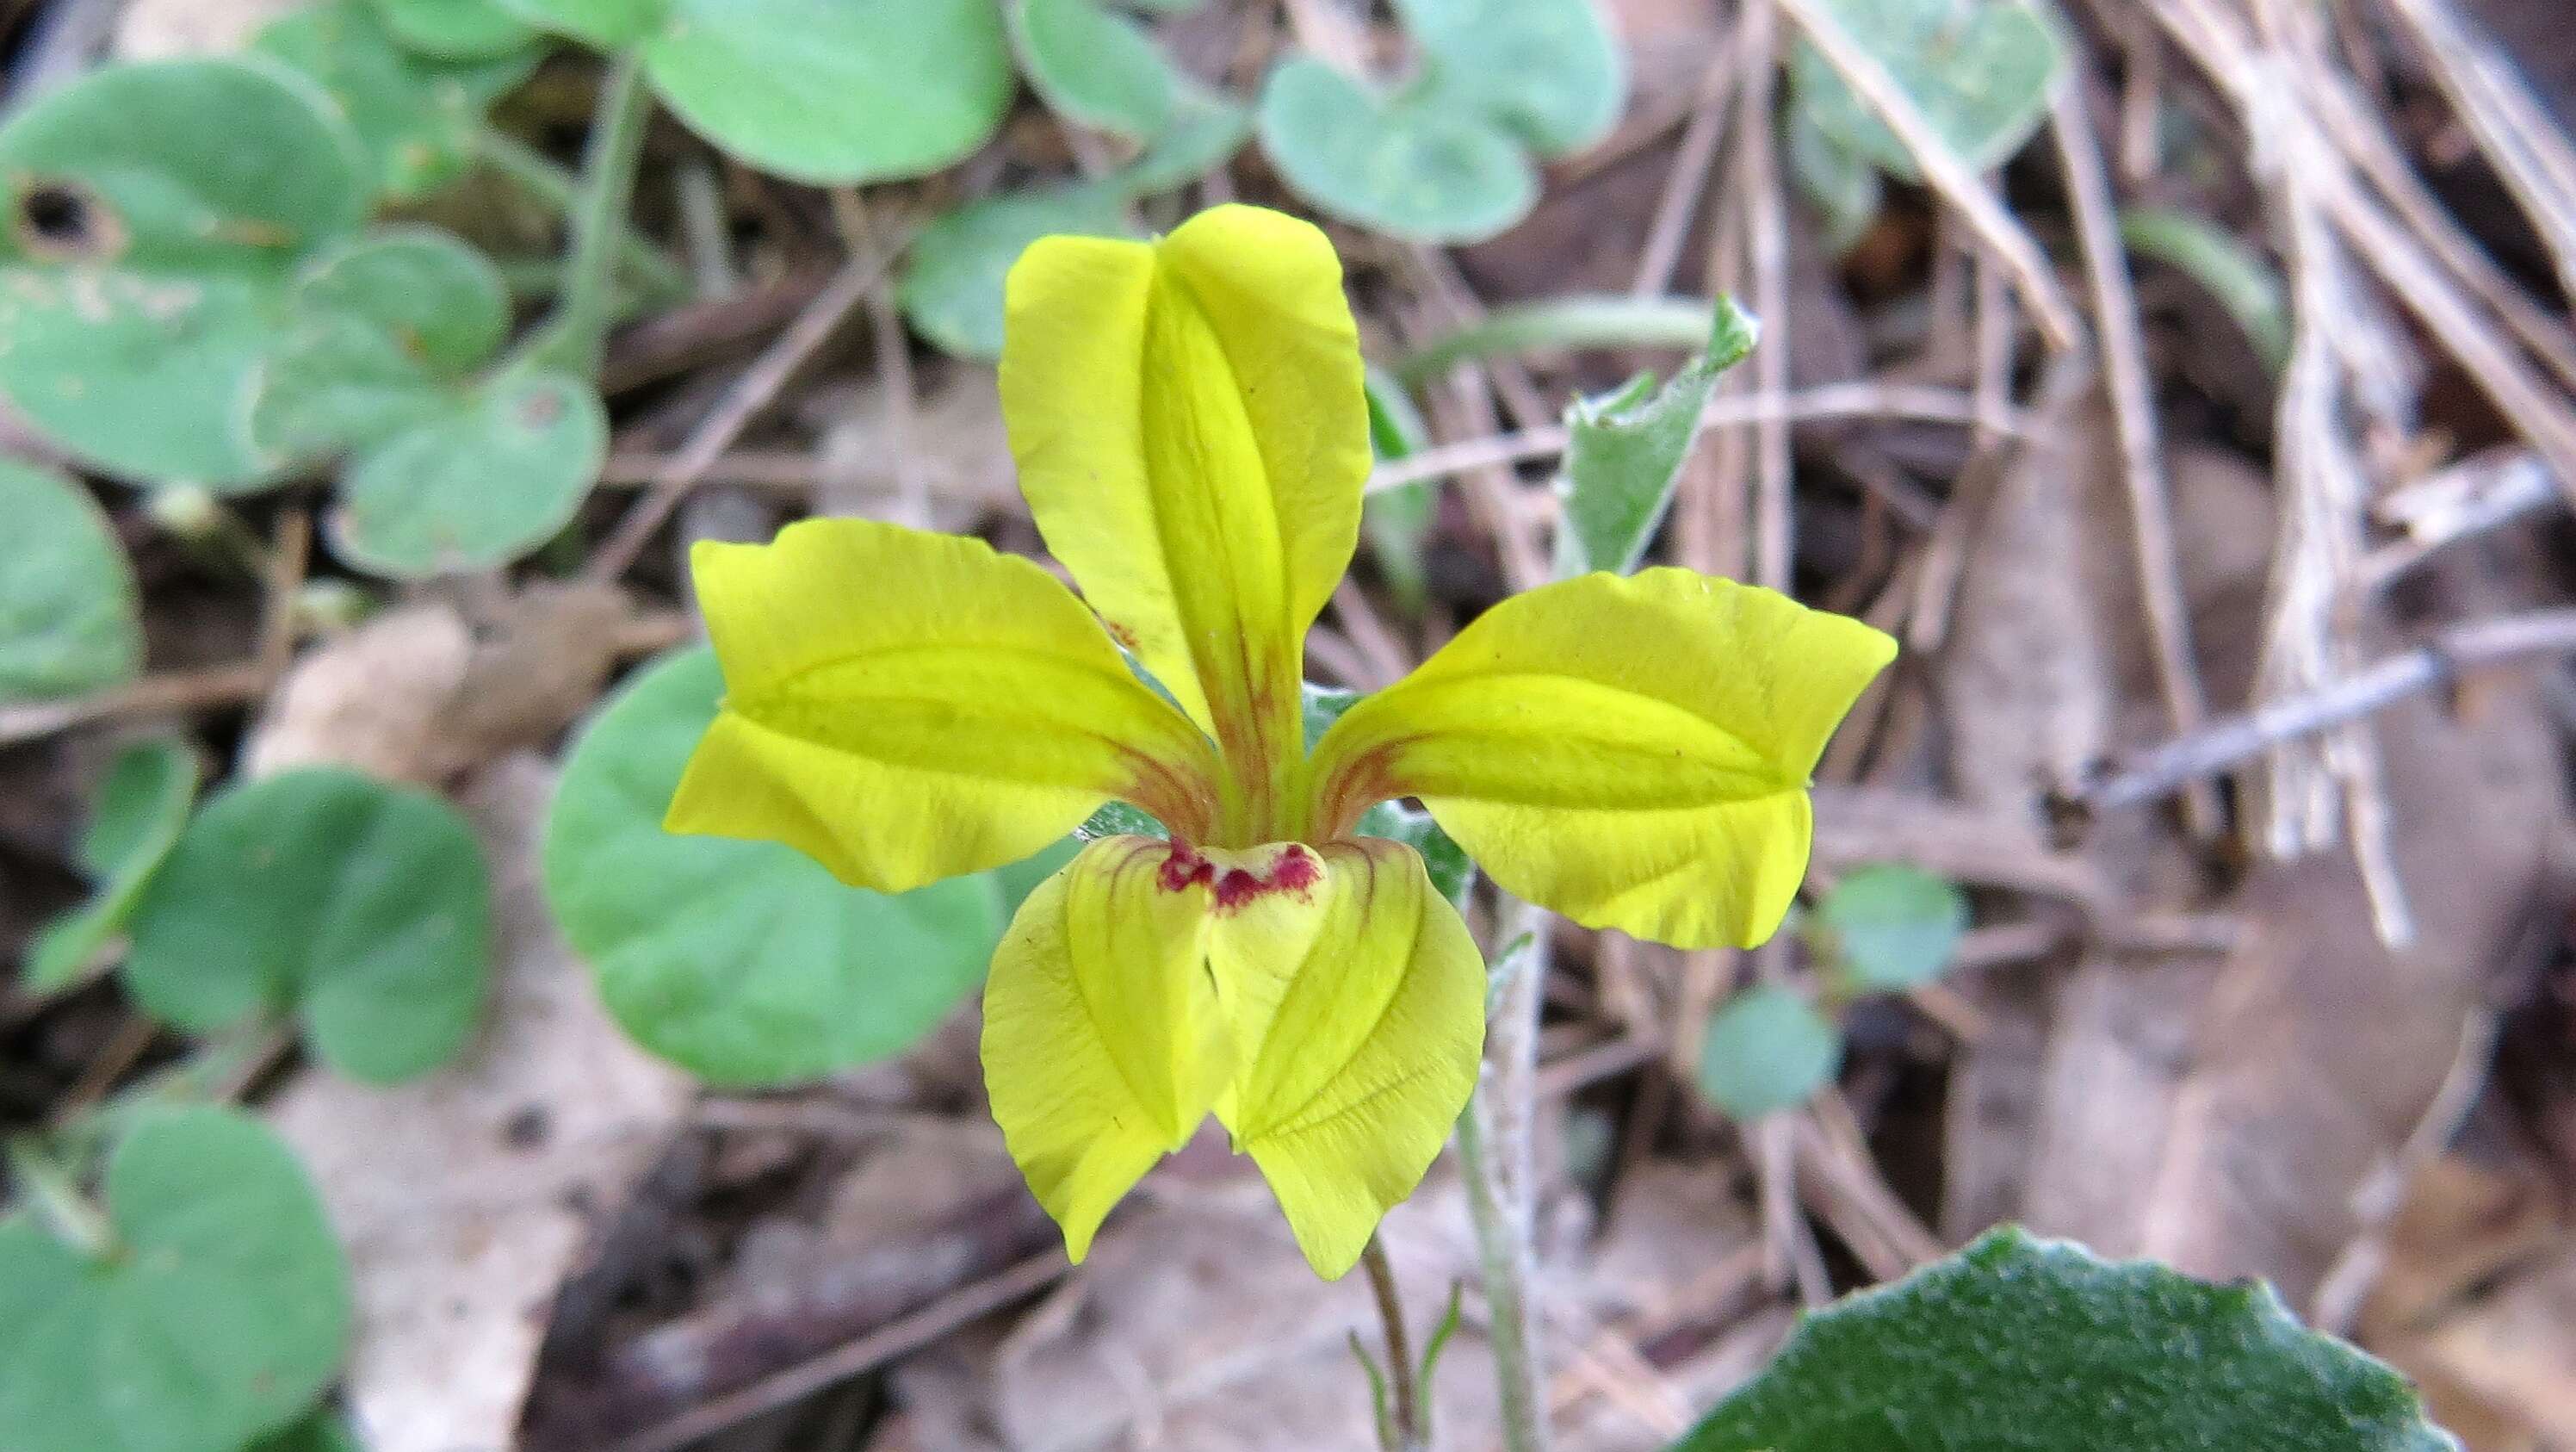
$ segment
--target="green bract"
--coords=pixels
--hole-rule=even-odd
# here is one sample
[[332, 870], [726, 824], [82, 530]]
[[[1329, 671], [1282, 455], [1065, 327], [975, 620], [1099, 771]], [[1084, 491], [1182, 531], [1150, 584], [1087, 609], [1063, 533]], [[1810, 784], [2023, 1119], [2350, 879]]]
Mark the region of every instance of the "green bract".
[[353, 1324], [349, 1273], [320, 1204], [291, 1151], [261, 1124], [226, 1109], [143, 1110], [109, 1159], [101, 1189], [114, 1252], [100, 1262], [55, 1239], [26, 1215], [0, 1222], [0, 1445], [12, 1452], [231, 1452], [302, 1417], [337, 1372]]
[[1564, 527], [1559, 531], [1557, 573], [1564, 578], [1596, 569], [1625, 574], [1635, 570], [1667, 510], [1717, 377], [1749, 354], [1758, 339], [1758, 324], [1723, 295], [1716, 300], [1708, 348], [1659, 389], [1651, 372], [1640, 374], [1614, 393], [1599, 399], [1577, 399], [1566, 414], [1570, 438], [1565, 464]]
[[1056, 113], [1081, 124], [1142, 140], [1160, 135], [1172, 116], [1176, 87], [1175, 74], [1151, 39], [1134, 21], [1110, 11], [1098, 0], [1013, 0], [1010, 11], [1012, 41], [1031, 84]]
[[[1971, 166], [1980, 169], [1997, 165], [2021, 147], [2045, 115], [2060, 66], [2060, 44], [2047, 18], [2024, 0], [1821, 0], [1852, 39], [1884, 65], [1938, 134]], [[1838, 77], [1821, 54], [1803, 41], [1793, 51], [1792, 80], [1796, 96], [1827, 140], [1864, 157], [1890, 174], [1910, 181], [1918, 175], [1909, 151]]]
[[2076, 1245], [2039, 1241], [2008, 1227], [1890, 1287], [1858, 1294], [1806, 1319], [1768, 1369], [1721, 1404], [1672, 1452], [1898, 1452], [1971, 1447], [1999, 1452], [2094, 1452], [2098, 1449], [2259, 1449], [2263, 1452], [2445, 1452], [2456, 1444], [2425, 1422], [2414, 1391], [2391, 1369], [2349, 1346], [2302, 1328], [2261, 1284], [2209, 1285], [2150, 1262], [2105, 1263]]
[[505, 0], [524, 19], [604, 48], [638, 47], [653, 90], [696, 131], [721, 148], [764, 170], [806, 182], [851, 184], [922, 175], [964, 158], [993, 134], [1009, 104], [1013, 84], [1002, 17], [994, 0]]
[[374, 1082], [395, 1082], [434, 1069], [461, 1046], [479, 1014], [490, 972], [490, 898], [482, 854], [466, 822], [444, 801], [335, 768], [305, 768], [233, 787], [211, 799], [152, 878], [134, 912], [122, 982], [139, 1008], [194, 1034], [219, 1031], [264, 1014], [294, 1013], [312, 1052], [344, 1074]]
[[1949, 881], [1907, 864], [1879, 864], [1848, 873], [1816, 906], [1812, 929], [1835, 977], [1852, 991], [1900, 992], [1934, 980], [1949, 963], [1968, 924], [1969, 908], [1965, 896]]
[[845, 886], [810, 858], [779, 844], [670, 834], [660, 825], [688, 755], [712, 720], [724, 685], [712, 652], [690, 648], [663, 659], [622, 689], [584, 731], [565, 766], [542, 848], [546, 895], [570, 943], [594, 965], [609, 1012], [646, 1048], [713, 1082], [740, 1085], [802, 1081], [901, 1052], [934, 1027], [978, 986], [1004, 923], [1002, 894], [989, 874], [953, 879], [894, 897]]
[[144, 887], [178, 839], [198, 789], [199, 765], [195, 752], [180, 741], [158, 740], [133, 743], [121, 751], [100, 783], [77, 854], [78, 864], [93, 884], [90, 899], [47, 924], [30, 943], [21, 981], [27, 992], [40, 996], [68, 986], [92, 963], [109, 938], [123, 927]]
[[1525, 215], [1537, 198], [1537, 173], [1520, 143], [1478, 107], [1434, 86], [1417, 85], [1391, 95], [1380, 94], [1316, 59], [1300, 56], [1285, 60], [1270, 74], [1258, 106], [1258, 130], [1265, 150], [1284, 181], [1323, 211], [1342, 219], [1420, 241], [1466, 242], [1495, 236]]
[[338, 509], [329, 520], [338, 552], [351, 563], [383, 575], [411, 578], [506, 564], [562, 529], [595, 481], [608, 439], [605, 408], [586, 380], [524, 365], [477, 374], [507, 336], [508, 300], [498, 275], [481, 255], [435, 231], [413, 229], [374, 235], [315, 260], [293, 289], [296, 323], [261, 376], [250, 418], [252, 435], [262, 447], [302, 458], [346, 454]]
[[54, 472], [14, 460], [0, 459], [0, 518], [8, 521], [10, 544], [0, 559], [0, 701], [39, 699], [75, 694], [118, 683], [137, 674], [143, 654], [134, 578], [107, 518], [84, 488]]
[[463, 174], [477, 152], [484, 113], [494, 100], [524, 79], [536, 62], [531, 47], [467, 60], [443, 60], [406, 49], [370, 0], [329, 0], [271, 23], [259, 36], [255, 48], [309, 76], [331, 96], [366, 152], [381, 194], [395, 200], [415, 200]]
[[1797, 993], [1766, 983], [1738, 992], [1712, 1017], [1703, 1043], [1698, 1084], [1713, 1103], [1736, 1119], [1749, 1120], [1801, 1104], [1833, 1079], [1843, 1055], [1841, 1031]]
[[252, 374], [280, 327], [286, 282], [302, 258], [355, 230], [370, 194], [355, 140], [318, 88], [277, 68], [236, 61], [182, 61], [108, 68], [29, 103], [0, 128], [0, 165], [12, 217], [0, 249], [0, 392], [44, 435], [97, 467], [143, 483], [183, 481], [229, 490], [263, 483], [279, 462], [253, 448], [245, 428]]

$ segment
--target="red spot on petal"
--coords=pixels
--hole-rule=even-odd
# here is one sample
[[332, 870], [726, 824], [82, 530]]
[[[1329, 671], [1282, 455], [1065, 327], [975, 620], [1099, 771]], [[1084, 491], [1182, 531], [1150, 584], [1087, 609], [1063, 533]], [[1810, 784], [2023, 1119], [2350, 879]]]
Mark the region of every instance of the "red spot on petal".
[[1164, 891], [1179, 892], [1193, 886], [1209, 884], [1214, 875], [1214, 865], [1184, 844], [1174, 844], [1159, 873], [1159, 884]]
[[1321, 869], [1315, 859], [1300, 846], [1292, 844], [1283, 850], [1266, 875], [1259, 875], [1242, 868], [1231, 868], [1214, 881], [1214, 907], [1221, 912], [1238, 910], [1257, 898], [1273, 893], [1290, 893], [1303, 897], [1321, 880]]

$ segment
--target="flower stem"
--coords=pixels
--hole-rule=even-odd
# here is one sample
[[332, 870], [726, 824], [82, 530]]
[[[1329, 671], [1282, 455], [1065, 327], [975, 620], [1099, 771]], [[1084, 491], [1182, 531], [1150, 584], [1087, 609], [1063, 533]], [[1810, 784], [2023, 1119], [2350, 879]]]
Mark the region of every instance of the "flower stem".
[[1487, 1298], [1505, 1444], [1509, 1452], [1547, 1452], [1550, 1443], [1542, 1385], [1533, 1297], [1531, 1146], [1539, 1009], [1547, 966], [1550, 913], [1506, 896], [1489, 983], [1487, 1046], [1478, 1084], [1457, 1131]]
[[116, 1255], [119, 1239], [103, 1214], [83, 1196], [71, 1173], [29, 1139], [19, 1138], [7, 1144], [7, 1161], [22, 1189], [26, 1202], [55, 1236], [91, 1260], [104, 1261]]
[[1430, 1452], [1430, 1420], [1411, 1347], [1398, 1286], [1381, 1238], [1373, 1234], [1362, 1252], [1361, 1263], [1366, 1272], [1383, 1327], [1392, 1443], [1387, 1452]]
[[[529, 196], [561, 215], [576, 216], [584, 198], [577, 179], [545, 154], [503, 131], [487, 128], [478, 137], [478, 153], [483, 162]], [[618, 262], [652, 297], [682, 299], [697, 291], [686, 269], [621, 216], [617, 224], [615, 244]]]
[[603, 82], [584, 159], [581, 195], [571, 220], [571, 245], [556, 313], [522, 357], [529, 364], [589, 377], [596, 375], [613, 318], [613, 267], [626, 223], [646, 129], [647, 105], [639, 53], [631, 49], [617, 53]]

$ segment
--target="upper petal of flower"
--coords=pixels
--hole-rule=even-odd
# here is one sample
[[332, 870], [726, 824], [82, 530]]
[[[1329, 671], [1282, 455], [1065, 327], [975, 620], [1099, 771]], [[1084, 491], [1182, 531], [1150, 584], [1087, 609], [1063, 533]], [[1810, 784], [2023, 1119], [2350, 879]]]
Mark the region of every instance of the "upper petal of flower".
[[1049, 547], [1073, 573], [1092, 605], [1220, 745], [1239, 801], [1222, 835], [1244, 847], [1276, 833], [1279, 797], [1297, 754], [1303, 635], [1345, 571], [1356, 541], [1362, 487], [1371, 464], [1361, 363], [1337, 257], [1317, 228], [1275, 212], [1232, 204], [1206, 211], [1155, 243], [1055, 236], [1030, 246], [1010, 273], [1000, 394], [1023, 489]]
[[1203, 829], [1214, 804], [1214, 757], [1206, 738], [1135, 677], [1080, 602], [1044, 569], [971, 540], [853, 519], [793, 523], [769, 546], [703, 542], [692, 551], [692, 571], [728, 688], [722, 710], [691, 758], [665, 822], [674, 831], [781, 841], [812, 855], [845, 881], [889, 893], [1015, 860], [1061, 837], [1111, 796], [1135, 802], [1184, 833]]
[[1656, 568], [1625, 579], [1599, 573], [1526, 592], [1486, 612], [1405, 680], [1354, 705], [1319, 742], [1310, 769], [1312, 815], [1322, 831], [1343, 829], [1372, 801], [1418, 795], [1438, 822], [1507, 890], [1582, 922], [1686, 947], [1760, 943], [1776, 929], [1804, 872], [1811, 838], [1810, 773], [1833, 729], [1896, 649], [1890, 637], [1854, 620], [1808, 609], [1777, 593], [1681, 570]]

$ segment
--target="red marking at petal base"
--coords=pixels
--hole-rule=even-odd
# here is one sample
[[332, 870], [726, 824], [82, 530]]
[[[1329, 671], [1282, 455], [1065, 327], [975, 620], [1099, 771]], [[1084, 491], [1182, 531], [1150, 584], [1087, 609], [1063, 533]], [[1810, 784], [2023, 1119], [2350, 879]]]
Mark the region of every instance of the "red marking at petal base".
[[1208, 885], [1214, 876], [1214, 865], [1184, 844], [1174, 844], [1159, 873], [1159, 885], [1164, 891], [1179, 892], [1195, 885]]
[[1286, 892], [1304, 896], [1321, 880], [1321, 867], [1303, 848], [1293, 844], [1283, 850], [1266, 877], [1241, 868], [1229, 869], [1213, 883], [1214, 905], [1218, 911], [1233, 911], [1266, 894]]

